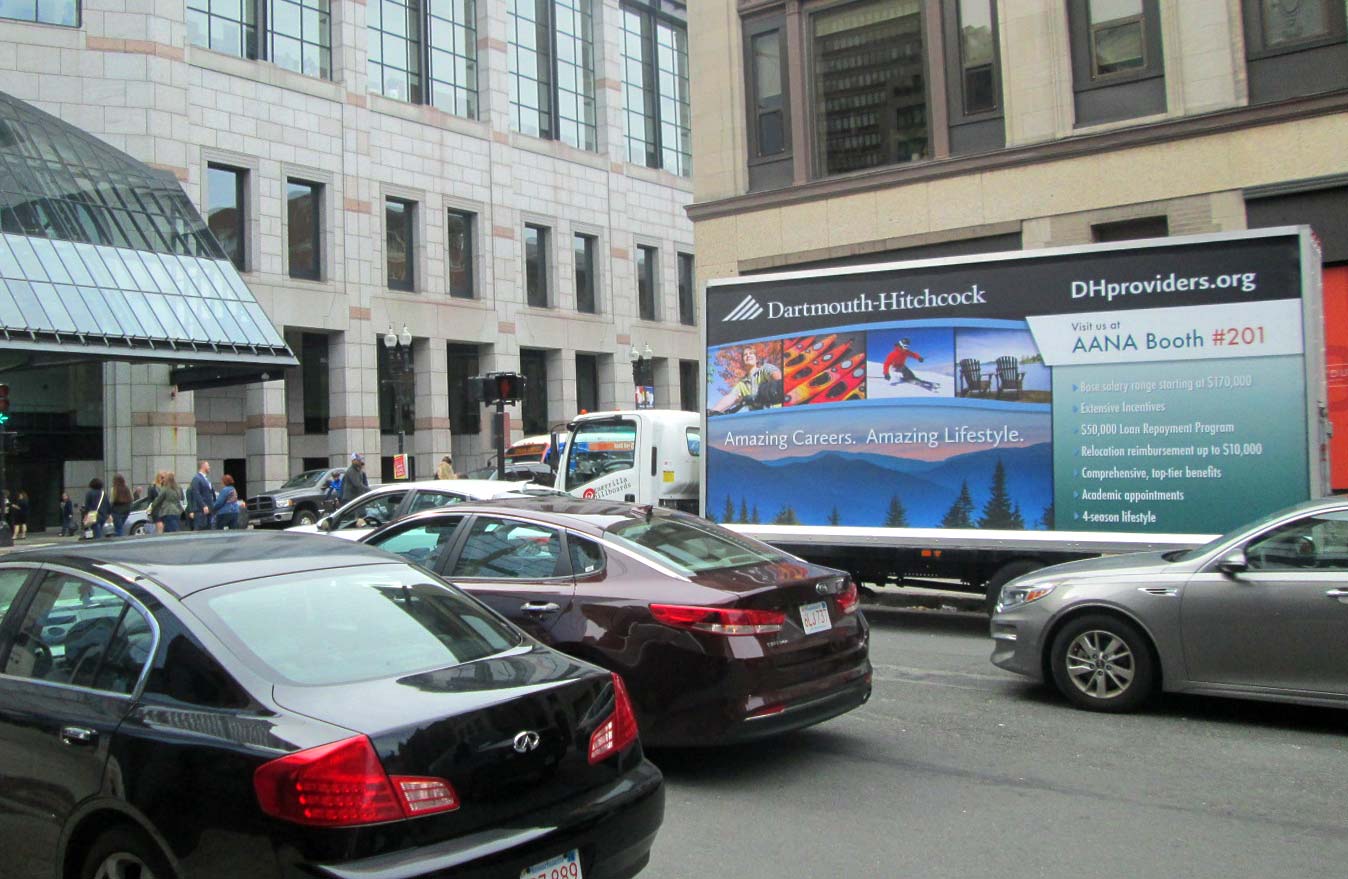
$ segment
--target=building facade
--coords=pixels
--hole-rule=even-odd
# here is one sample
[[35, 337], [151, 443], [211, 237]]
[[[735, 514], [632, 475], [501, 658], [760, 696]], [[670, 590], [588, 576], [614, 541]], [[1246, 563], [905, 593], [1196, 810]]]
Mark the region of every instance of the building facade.
[[1077, 244], [1097, 240], [1228, 230], [1293, 220], [1315, 224], [1330, 263], [1348, 262], [1348, 151], [1348, 47], [1343, 0], [708, 0], [691, 10], [690, 37], [694, 70], [695, 223], [702, 279], [788, 267]]
[[[0, 90], [62, 119], [177, 178], [301, 364], [248, 386], [175, 388], [170, 365], [110, 363], [73, 381], [86, 385], [78, 406], [88, 410], [88, 381], [101, 381], [101, 460], [62, 461], [65, 485], [120, 471], [142, 485], [160, 468], [189, 474], [204, 456], [253, 491], [270, 488], [300, 469], [341, 465], [354, 450], [388, 461], [402, 440], [417, 473], [428, 474], [442, 455], [452, 454], [460, 472], [487, 463], [494, 445], [490, 412], [464, 395], [466, 377], [492, 371], [521, 371], [530, 382], [525, 402], [511, 409], [511, 436], [542, 431], [582, 410], [631, 406], [633, 389], [628, 350], [651, 348], [658, 405], [678, 406], [696, 386], [698, 347], [689, 180], [688, 44], [682, 3], [605, 0], [532, 0], [363, 3], [350, 0], [244, 0], [227, 10], [202, 2], [141, 4], [119, 0], [46, 0], [28, 7], [9, 5], [0, 20]], [[52, 373], [15, 378], [15, 417], [68, 403], [42, 391], [73, 378]]]

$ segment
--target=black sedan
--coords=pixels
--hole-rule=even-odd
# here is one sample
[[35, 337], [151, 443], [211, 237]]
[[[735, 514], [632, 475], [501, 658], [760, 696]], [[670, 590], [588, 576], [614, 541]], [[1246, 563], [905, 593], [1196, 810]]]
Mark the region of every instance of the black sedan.
[[471, 502], [410, 517], [379, 529], [362, 539], [440, 574], [549, 645], [621, 674], [628, 684], [646, 744], [677, 746], [718, 744], [760, 738], [822, 722], [865, 704], [872, 690], [867, 622], [859, 612], [857, 587], [843, 571], [816, 566], [699, 518], [668, 510], [562, 497]]
[[17, 553], [0, 560], [0, 838], [6, 879], [168, 879], [330, 877], [629, 877], [642, 870], [663, 815], [662, 776], [643, 756], [630, 703], [621, 678], [542, 646], [464, 594], [383, 552], [322, 537], [222, 532], [159, 540], [114, 541]]

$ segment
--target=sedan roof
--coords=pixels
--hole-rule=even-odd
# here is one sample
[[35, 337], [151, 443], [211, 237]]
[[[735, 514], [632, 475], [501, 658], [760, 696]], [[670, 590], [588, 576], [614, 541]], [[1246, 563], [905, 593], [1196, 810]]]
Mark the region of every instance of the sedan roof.
[[79, 545], [39, 548], [11, 553], [0, 560], [62, 564], [93, 572], [102, 566], [116, 566], [155, 581], [179, 598], [221, 584], [304, 571], [375, 564], [402, 563], [397, 559], [373, 547], [312, 535], [257, 531], [221, 531], [148, 538], [121, 538], [93, 540]]
[[674, 511], [658, 507], [649, 507], [627, 503], [580, 499], [570, 495], [558, 494], [524, 498], [503, 498], [467, 501], [463, 503], [422, 512], [397, 522], [405, 523], [414, 519], [433, 518], [438, 515], [499, 512], [507, 510], [559, 525], [586, 526], [596, 532], [602, 531], [620, 522], [646, 516], [648, 509], [653, 516], [662, 517], [675, 515]]

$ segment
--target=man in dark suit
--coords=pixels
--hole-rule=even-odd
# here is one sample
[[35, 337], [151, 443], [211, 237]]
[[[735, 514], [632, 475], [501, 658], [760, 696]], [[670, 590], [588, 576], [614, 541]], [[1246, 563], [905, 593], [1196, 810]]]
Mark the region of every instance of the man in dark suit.
[[210, 464], [205, 460], [201, 460], [196, 474], [190, 484], [188, 510], [195, 531], [211, 530], [211, 512], [217, 495], [209, 478]]

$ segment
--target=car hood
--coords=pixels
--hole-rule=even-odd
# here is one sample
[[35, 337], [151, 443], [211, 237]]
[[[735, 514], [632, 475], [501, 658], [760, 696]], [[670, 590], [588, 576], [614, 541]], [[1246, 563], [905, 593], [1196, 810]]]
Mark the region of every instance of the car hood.
[[1064, 563], [1040, 569], [1018, 578], [1017, 582], [1033, 582], [1066, 578], [1079, 579], [1159, 572], [1176, 573], [1191, 569], [1193, 562], [1172, 562], [1165, 559], [1166, 552], [1150, 551], [1100, 557]]
[[269, 497], [275, 499], [281, 499], [306, 495], [313, 495], [321, 490], [316, 486], [309, 486], [282, 490], [278, 489], [259, 493], [258, 497]]
[[308, 534], [327, 536], [356, 542], [376, 529], [372, 528], [347, 528], [336, 531], [323, 531], [316, 524], [295, 526], [285, 529], [287, 533]]

